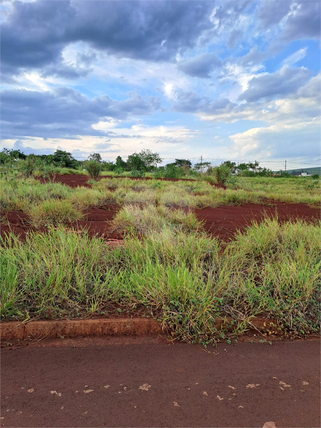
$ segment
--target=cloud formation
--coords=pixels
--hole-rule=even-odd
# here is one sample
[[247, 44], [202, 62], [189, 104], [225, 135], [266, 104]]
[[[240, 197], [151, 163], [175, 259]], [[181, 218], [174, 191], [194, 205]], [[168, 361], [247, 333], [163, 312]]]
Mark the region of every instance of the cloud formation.
[[299, 68], [293, 69], [286, 66], [283, 66], [280, 70], [272, 74], [265, 74], [254, 78], [249, 81], [249, 88], [240, 95], [239, 99], [249, 102], [254, 102], [261, 99], [270, 100], [277, 96], [283, 97], [296, 92], [302, 86], [311, 78], [312, 72], [305, 68]]
[[69, 88], [58, 88], [52, 92], [41, 92], [22, 90], [6, 90], [2, 92], [2, 119], [3, 123], [1, 136], [5, 139], [40, 135], [44, 138], [69, 137], [73, 138], [79, 135], [100, 135], [104, 131], [92, 129], [92, 125], [96, 123], [102, 118], [110, 118], [126, 120], [131, 117], [139, 115], [148, 115], [160, 108], [159, 100], [153, 97], [144, 98], [140, 95], [133, 93], [123, 101], [115, 101], [106, 95], [92, 99], [90, 99], [79, 92]]
[[222, 65], [222, 61], [218, 58], [216, 54], [206, 53], [208, 54], [203, 54], [195, 57], [189, 60], [183, 61], [178, 64], [178, 68], [185, 73], [193, 77], [210, 78], [210, 74], [214, 69], [219, 67]]
[[[54, 70], [49, 66], [60, 64], [54, 71], [59, 74], [59, 66], [62, 73], [67, 73], [67, 66], [62, 67], [63, 59], [61, 53], [64, 47], [69, 44], [82, 41], [89, 44], [91, 48], [103, 51], [121, 57], [158, 61], [168, 61], [173, 60], [178, 52], [194, 47], [202, 33], [212, 27], [209, 17], [214, 4], [212, 1], [200, 2], [182, 1], [176, 2], [148, 1], [62, 1], [47, 0], [27, 3], [18, 1], [13, 3], [11, 12], [1, 26], [2, 40], [2, 54], [3, 72], [16, 74], [19, 69], [42, 68], [46, 74]], [[69, 77], [73, 77], [71, 69]]]
[[[2, 138], [13, 147], [18, 145], [26, 150], [40, 150], [45, 138], [47, 151], [61, 146], [81, 157], [94, 149], [113, 156], [129, 150], [138, 151], [142, 143], [169, 150], [168, 157], [177, 145], [198, 157], [199, 150], [227, 153], [228, 147], [233, 147], [236, 153], [264, 153], [269, 157], [280, 154], [281, 140], [289, 154], [301, 151], [290, 146], [297, 136], [308, 136], [306, 144], [316, 152], [318, 135], [316, 124], [320, 121], [320, 49], [318, 43], [320, 32], [320, 2], [312, 0], [210, 0], [206, 1], [126, 0], [61, 0], [5, 1], [1, 5]], [[215, 127], [223, 130], [215, 139], [211, 133]], [[269, 138], [275, 138], [280, 147], [270, 145]]]

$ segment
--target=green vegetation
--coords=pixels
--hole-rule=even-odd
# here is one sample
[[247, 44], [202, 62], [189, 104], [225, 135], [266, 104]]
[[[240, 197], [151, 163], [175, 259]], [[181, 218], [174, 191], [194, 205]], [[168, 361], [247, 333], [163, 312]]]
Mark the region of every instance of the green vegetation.
[[99, 176], [102, 170], [102, 167], [100, 162], [96, 160], [88, 160], [85, 164], [85, 168], [87, 172], [88, 172], [92, 179], [97, 179]]
[[[39, 158], [18, 159], [11, 162], [10, 154], [4, 152], [10, 159], [1, 166], [1, 185], [0, 206], [3, 214], [11, 210], [20, 210], [28, 215], [28, 220], [37, 232], [30, 232], [24, 242], [11, 234], [1, 242], [1, 275], [2, 281], [1, 314], [3, 319], [14, 319], [78, 317], [109, 313], [115, 305], [134, 314], [137, 308], [161, 321], [176, 339], [193, 342], [213, 343], [231, 335], [226, 329], [217, 329], [215, 318], [231, 317], [237, 328], [233, 334], [243, 333], [250, 326], [253, 316], [264, 316], [276, 320], [275, 331], [282, 335], [300, 336], [319, 331], [321, 269], [320, 246], [320, 225], [307, 224], [301, 221], [279, 225], [276, 219], [252, 225], [244, 235], [238, 234], [235, 240], [224, 244], [206, 235], [193, 212], [193, 208], [224, 205], [239, 205], [251, 202], [271, 204], [275, 201], [304, 202], [319, 208], [321, 180], [309, 178], [243, 177], [231, 175], [231, 164], [218, 167], [226, 172], [226, 189], [213, 186], [213, 171], [195, 177], [193, 181], [132, 180], [128, 177], [109, 177], [89, 181], [91, 188], [80, 187], [75, 189], [54, 182], [57, 171], [84, 172], [50, 165], [38, 165]], [[104, 241], [73, 230], [76, 221], [82, 218], [87, 209], [93, 207], [107, 207], [111, 204], [120, 204], [121, 208], [110, 224], [110, 230], [125, 235], [123, 247], [110, 249]], [[191, 165], [182, 158], [163, 170], [191, 174]], [[103, 163], [96, 153], [86, 162]], [[155, 165], [149, 164], [149, 174], [155, 178]], [[43, 184], [36, 178], [37, 171], [42, 175]], [[29, 175], [34, 164], [38, 169]]]
[[110, 250], [104, 242], [58, 228], [49, 234], [31, 234], [24, 243], [11, 234], [11, 245], [5, 244], [1, 251], [2, 287], [2, 318], [26, 319], [33, 317], [85, 316], [102, 313], [115, 303], [134, 312], [136, 307], [146, 307], [146, 312], [161, 320], [177, 338], [188, 341], [214, 342], [225, 337], [226, 332], [215, 329], [215, 317], [231, 316], [239, 324], [239, 334], [251, 325], [251, 317], [258, 315], [269, 316], [277, 321], [277, 327], [282, 334], [300, 335], [318, 331], [320, 318], [320, 228], [300, 222], [279, 226], [276, 220], [269, 220], [259, 226], [255, 225], [221, 251], [219, 243], [198, 231], [185, 233], [181, 228], [173, 229], [170, 224], [157, 225], [148, 225], [143, 240], [137, 238], [131, 229], [123, 247]]

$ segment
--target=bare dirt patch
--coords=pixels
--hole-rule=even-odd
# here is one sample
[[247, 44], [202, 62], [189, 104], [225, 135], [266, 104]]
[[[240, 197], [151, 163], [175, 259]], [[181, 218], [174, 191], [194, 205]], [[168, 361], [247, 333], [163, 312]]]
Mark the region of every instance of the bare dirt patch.
[[[62, 175], [58, 174], [56, 175], [50, 176], [50, 180], [59, 183], [64, 184], [72, 188], [75, 188], [79, 186], [92, 187], [87, 182], [92, 178], [88, 175], [78, 174], [70, 174]], [[123, 178], [134, 180], [142, 180], [146, 181], [150, 180], [154, 180], [154, 178], [148, 177], [116, 177], [112, 175], [105, 175], [100, 177], [96, 180], [99, 180], [109, 178], [109, 179], [114, 178], [122, 179]], [[191, 179], [164, 178], [157, 178], [157, 180], [174, 182], [181, 181], [192, 182], [196, 180]], [[38, 177], [40, 182], [44, 183], [48, 181], [42, 177]], [[220, 187], [222, 186], [217, 186]]]
[[[89, 209], [85, 211], [83, 220], [80, 220], [67, 226], [67, 227], [77, 231], [87, 231], [90, 237], [99, 237], [104, 239], [112, 248], [116, 245], [120, 245], [122, 241], [122, 236], [111, 232], [110, 222], [119, 210], [120, 206], [111, 204], [103, 207]], [[29, 216], [21, 211], [7, 211], [2, 213], [0, 228], [1, 232], [1, 237], [3, 237], [10, 232], [19, 237], [23, 241], [25, 240], [28, 233], [32, 231], [39, 231], [39, 229], [34, 228], [31, 223]], [[44, 227], [40, 229], [41, 232], [45, 232], [48, 230]]]
[[242, 232], [254, 222], [262, 223], [263, 219], [277, 217], [280, 224], [289, 221], [295, 221], [301, 219], [310, 223], [314, 223], [320, 220], [320, 210], [311, 207], [305, 204], [291, 203], [274, 202], [268, 205], [247, 204], [243, 206], [223, 206], [215, 208], [208, 207], [203, 209], [196, 209], [195, 213], [199, 221], [204, 221], [204, 229], [213, 236], [217, 237], [226, 242], [234, 237], [238, 229]]

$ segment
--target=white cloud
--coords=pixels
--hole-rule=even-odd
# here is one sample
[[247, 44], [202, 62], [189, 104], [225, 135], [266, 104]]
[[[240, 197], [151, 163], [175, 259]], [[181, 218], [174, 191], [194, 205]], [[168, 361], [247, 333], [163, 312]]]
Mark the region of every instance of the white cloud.
[[307, 49], [306, 47], [304, 48], [299, 50], [295, 52], [289, 56], [283, 61], [283, 65], [290, 67], [292, 66], [304, 58], [307, 54]]
[[[85, 159], [93, 152], [100, 152], [103, 159], [114, 160], [119, 155], [126, 158], [129, 155], [142, 149], [149, 149], [160, 154], [167, 158], [180, 158], [185, 149], [185, 145], [193, 136], [197, 135], [198, 131], [193, 131], [185, 127], [173, 126], [160, 126], [150, 127], [139, 124], [135, 124], [128, 128], [113, 128], [110, 122], [100, 122], [95, 125], [95, 129], [101, 129], [111, 133], [106, 136], [79, 136], [73, 139], [61, 138], [47, 138], [45, 141], [43, 138], [31, 137], [24, 141], [27, 147], [37, 150], [52, 150], [61, 149], [72, 153], [76, 156]], [[15, 139], [6, 139], [1, 142], [2, 147], [13, 148], [16, 141]]]
[[310, 155], [312, 156], [316, 153], [320, 152], [320, 124], [316, 121], [302, 122], [295, 125], [280, 124], [272, 125], [267, 127], [253, 128], [241, 133], [237, 133], [229, 137], [234, 143], [234, 149], [236, 158], [247, 157], [279, 158], [282, 157], [302, 157]]

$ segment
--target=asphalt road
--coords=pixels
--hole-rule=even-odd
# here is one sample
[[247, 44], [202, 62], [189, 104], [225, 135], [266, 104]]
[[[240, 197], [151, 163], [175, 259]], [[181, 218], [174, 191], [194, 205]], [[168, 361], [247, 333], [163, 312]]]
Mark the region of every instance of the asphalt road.
[[316, 340], [274, 342], [271, 346], [267, 343], [239, 343], [235, 345], [221, 344], [210, 353], [196, 345], [178, 344], [173, 345], [154, 338], [125, 339], [82, 339], [47, 343], [19, 348], [3, 348], [1, 352], [1, 426], [10, 427], [221, 427], [320, 427], [320, 342]]

